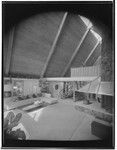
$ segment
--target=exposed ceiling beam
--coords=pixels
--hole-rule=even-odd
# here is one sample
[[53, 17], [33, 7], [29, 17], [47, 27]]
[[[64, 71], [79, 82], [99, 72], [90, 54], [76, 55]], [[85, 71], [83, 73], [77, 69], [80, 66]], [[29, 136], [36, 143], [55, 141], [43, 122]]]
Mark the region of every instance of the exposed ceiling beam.
[[94, 65], [96, 65], [99, 60], [100, 58], [101, 60], [101, 56], [99, 56], [95, 62]]
[[4, 77], [4, 79], [8, 80], [12, 79], [13, 80], [17, 80], [15, 81], [19, 80], [23, 80], [24, 82], [24, 80], [33, 81], [39, 81], [39, 79], [32, 78], [34, 79], [30, 78], [18, 78], [20, 77], [16, 78], [12, 77], [13, 78], [9, 77]]
[[58, 30], [55, 38], [53, 43], [49, 54], [47, 58], [47, 60], [42, 71], [41, 76], [42, 77], [43, 77], [46, 71], [50, 61], [54, 52], [55, 48], [57, 44], [57, 42], [61, 33], [62, 30], [65, 23], [65, 21], [67, 17], [68, 13], [66, 12], [63, 17]]
[[89, 59], [99, 44], [100, 43], [99, 40], [91, 51], [83, 64], [84, 67], [86, 63]]
[[43, 78], [44, 81], [61, 81], [59, 82], [64, 81], [92, 81], [97, 78], [97, 76], [93, 76], [89, 77], [83, 76], [85, 77], [81, 76], [83, 77], [63, 77], [49, 78]]
[[62, 74], [62, 78], [63, 77], [69, 68], [71, 64], [79, 50], [81, 46], [87, 35], [91, 28], [92, 27], [88, 27], [82, 38], [80, 42], [76, 48], [72, 56], [65, 69]]
[[[68, 81], [92, 81], [97, 78], [97, 76], [93, 76], [89, 77], [83, 76], [85, 77], [63, 77], [49, 78], [43, 78], [42, 81], [61, 81], [59, 82]], [[38, 79], [34, 79], [20, 78], [12, 78], [12, 80], [22, 80], [35, 81], [40, 80]], [[3, 78], [9, 80], [11, 79], [8, 77]]]
[[8, 50], [6, 59], [5, 70], [5, 74], [8, 75], [10, 71], [11, 63], [12, 59], [13, 47], [14, 36], [14, 32], [15, 28], [13, 28], [10, 32], [9, 37], [8, 46]]

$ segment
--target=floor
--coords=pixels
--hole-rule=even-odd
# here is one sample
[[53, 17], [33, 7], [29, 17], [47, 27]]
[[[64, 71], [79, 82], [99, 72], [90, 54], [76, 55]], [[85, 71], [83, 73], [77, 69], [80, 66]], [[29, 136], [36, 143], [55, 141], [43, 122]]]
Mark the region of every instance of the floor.
[[[70, 101], [71, 100], [67, 101], [66, 100], [64, 101], [60, 100], [59, 103], [42, 108], [28, 113], [29, 116], [35, 121], [36, 125], [34, 130], [38, 130], [34, 132], [37, 134], [35, 135], [34, 133], [33, 137], [31, 137], [32, 139], [45, 140], [79, 140], [77, 141], [84, 140], [95, 140], [99, 139], [99, 138], [91, 134], [91, 123], [94, 119], [94, 117], [87, 115], [86, 114], [75, 109], [73, 105], [75, 104]], [[34, 129], [34, 124], [33, 127]], [[35, 128], [38, 127], [37, 129]], [[30, 126], [31, 128], [31, 125]]]
[[91, 109], [97, 109], [100, 111], [105, 111], [99, 107], [97, 103], [95, 103], [88, 105], [84, 105], [82, 101], [74, 102], [73, 99], [60, 99], [57, 104], [49, 105], [48, 106], [27, 112], [19, 109], [15, 109], [16, 113], [18, 113], [19, 110], [22, 114], [23, 113], [21, 121], [29, 134], [29, 139], [32, 140], [52, 140], [73, 141], [81, 141], [86, 140], [84, 141], [91, 140], [99, 140], [99, 138], [92, 134], [91, 131], [91, 124], [93, 120], [94, 122], [95, 117], [91, 115], [85, 113], [75, 109], [76, 104], [77, 105], [87, 107]]

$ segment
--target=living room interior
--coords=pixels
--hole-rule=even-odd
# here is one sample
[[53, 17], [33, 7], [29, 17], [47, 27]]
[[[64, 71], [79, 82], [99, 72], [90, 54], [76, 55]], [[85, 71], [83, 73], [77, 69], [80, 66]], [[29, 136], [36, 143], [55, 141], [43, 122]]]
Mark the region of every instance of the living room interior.
[[15, 4], [3, 3], [3, 9], [4, 13], [3, 20], [4, 27], [3, 28], [3, 102], [3, 145], [14, 146], [12, 142], [7, 141], [60, 141], [83, 142], [81, 141], [95, 142], [97, 147], [112, 147], [114, 139], [114, 114], [115, 110], [114, 87], [114, 53], [112, 29], [112, 3], [98, 4], [89, 4], [86, 9], [86, 4], [68, 4], [64, 5], [50, 4], [51, 8], [46, 9], [46, 4]]

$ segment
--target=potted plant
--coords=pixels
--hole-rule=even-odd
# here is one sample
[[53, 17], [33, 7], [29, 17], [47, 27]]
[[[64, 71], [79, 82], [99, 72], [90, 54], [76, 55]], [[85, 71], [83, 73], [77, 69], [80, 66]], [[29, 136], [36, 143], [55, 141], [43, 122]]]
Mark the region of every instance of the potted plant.
[[19, 140], [17, 139], [23, 140], [27, 139], [26, 138], [25, 132], [20, 129], [15, 130], [17, 131], [13, 131], [11, 130], [19, 124], [19, 120], [21, 119], [22, 115], [23, 114], [19, 113], [15, 116], [16, 115], [12, 112], [9, 112], [7, 116], [5, 117], [7, 118], [4, 118], [3, 130], [4, 132], [4, 137], [5, 141], [7, 139], [12, 139]]

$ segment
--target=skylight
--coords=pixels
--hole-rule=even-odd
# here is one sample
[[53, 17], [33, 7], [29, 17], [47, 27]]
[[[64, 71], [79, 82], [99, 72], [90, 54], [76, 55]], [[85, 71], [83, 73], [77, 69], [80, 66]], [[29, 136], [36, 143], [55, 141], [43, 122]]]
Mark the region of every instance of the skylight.
[[91, 30], [91, 31], [96, 38], [97, 38], [100, 43], [102, 40], [101, 36], [93, 30]]
[[[87, 28], [91, 28], [93, 25], [90, 20], [83, 16], [80, 16], [81, 19], [87, 27]], [[96, 37], [99, 42], [103, 41], [102, 40], [101, 36], [92, 29], [91, 30], [91, 31], [95, 37]]]
[[90, 20], [85, 17], [81, 16], [80, 17], [81, 19], [88, 28], [91, 28], [93, 26]]

